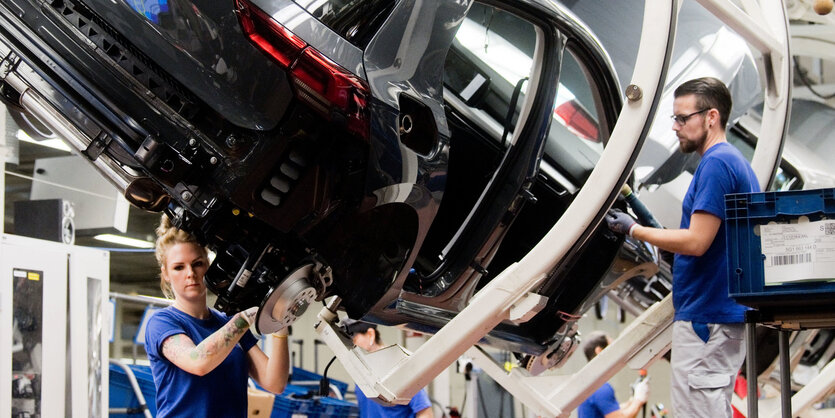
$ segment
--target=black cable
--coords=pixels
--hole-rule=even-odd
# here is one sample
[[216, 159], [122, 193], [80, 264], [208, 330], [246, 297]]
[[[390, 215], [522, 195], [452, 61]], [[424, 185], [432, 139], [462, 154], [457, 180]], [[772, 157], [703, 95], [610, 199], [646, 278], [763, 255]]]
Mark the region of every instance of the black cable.
[[323, 372], [322, 378], [320, 379], [319, 386], [319, 396], [323, 396], [327, 397], [330, 392], [330, 384], [327, 375], [329, 368], [336, 359], [336, 356], [333, 356], [331, 360], [327, 364]]
[[435, 399], [430, 397], [429, 399], [431, 404], [434, 406], [435, 404], [440, 409], [441, 413], [441, 418], [445, 418], [447, 417], [446, 414], [445, 409], [441, 403], [436, 400]]
[[467, 399], [467, 391], [465, 387], [465, 389], [461, 406], [461, 412], [462, 416], [465, 410]]
[[330, 366], [336, 360], [336, 356], [334, 356], [328, 363], [325, 368], [323, 372], [323, 377], [326, 377]]
[[807, 75], [807, 71], [801, 67], [796, 56], [792, 57], [795, 70], [795, 74], [797, 74], [801, 82], [809, 89], [811, 93], [820, 98], [824, 100], [835, 98], [835, 93], [828, 95], [824, 95], [818, 92], [812, 87], [812, 83]]
[[[489, 29], [490, 29], [495, 12], [495, 8], [491, 8], [490, 13], [489, 19], [484, 26], [485, 30], [484, 37], [484, 51], [486, 54], [489, 44]], [[482, 23], [486, 23], [484, 21], [484, 16], [482, 19]]]

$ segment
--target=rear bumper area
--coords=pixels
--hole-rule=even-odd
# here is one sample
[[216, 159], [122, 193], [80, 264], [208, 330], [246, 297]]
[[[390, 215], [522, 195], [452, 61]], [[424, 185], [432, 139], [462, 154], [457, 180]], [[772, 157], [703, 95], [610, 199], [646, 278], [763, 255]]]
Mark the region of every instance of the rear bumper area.
[[[116, 111], [116, 107], [106, 101], [108, 96], [92, 91], [87, 87], [96, 85], [80, 78], [66, 69], [65, 62], [52, 50], [7, 19], [7, 10], [3, 10], [0, 40], [0, 88], [5, 103], [11, 106], [19, 107], [32, 114], [85, 157], [133, 203], [142, 208], [159, 210], [161, 205], [168, 201], [162, 188], [148, 178], [136, 154], [152, 136], [144, 125]], [[145, 105], [150, 113], [154, 109], [122, 88], [110, 90], [111, 94], [123, 94], [122, 98], [134, 101], [135, 105]], [[145, 190], [135, 195], [130, 191], [140, 184], [144, 185]], [[176, 130], [178, 126], [168, 123], [163, 123], [167, 130]], [[194, 207], [195, 212], [200, 213], [200, 207]]]
[[[82, 127], [77, 126], [66, 117], [47, 100], [45, 96], [32, 88], [30, 84], [43, 84], [44, 80], [38, 78], [37, 74], [25, 63], [14, 64], [17, 57], [9, 50], [7, 45], [0, 40], [0, 52], [5, 58], [1, 65], [3, 70], [14, 65], [16, 70], [0, 72], [0, 80], [3, 84], [4, 95], [15, 96], [18, 105], [44, 123], [64, 140], [70, 143], [72, 147], [78, 150], [93, 150], [91, 146], [102, 131], [98, 125], [91, 121]], [[110, 157], [93, 159], [94, 166], [121, 191], [125, 191], [130, 183], [138, 179], [138, 176], [128, 173], [119, 163]], [[64, 101], [67, 105], [63, 109], [76, 110], [68, 102]]]
[[[234, 126], [199, 100], [116, 33], [104, 37], [100, 32], [110, 27], [86, 9], [86, 13], [68, 10], [62, 1], [35, 5], [26, 0], [1, 0], [0, 5], [0, 81], [5, 102], [13, 106], [19, 106], [33, 114], [86, 157], [133, 203], [140, 207], [159, 210], [165, 195], [176, 196], [189, 211], [198, 215], [205, 214], [218, 200], [218, 186], [201, 187], [218, 180], [211, 180], [215, 168], [230, 156], [220, 143], [231, 134], [243, 139], [260, 133]], [[131, 184], [143, 178], [148, 178], [136, 196], [131, 196]], [[234, 156], [236, 162], [246, 156]], [[75, 2], [77, 10], [84, 6]]]
[[[129, 128], [112, 113], [95, 112], [90, 109], [103, 105], [85, 90], [65, 71], [58, 64], [31, 36], [8, 19], [8, 9], [3, 8], [0, 17], [0, 91], [6, 104], [22, 108], [36, 117], [77, 150], [96, 154], [83, 153], [94, 162], [94, 166], [120, 190], [124, 191], [132, 181], [142, 176], [109, 156], [101, 156], [102, 149], [95, 152], [95, 146], [90, 147], [99, 139], [110, 138], [110, 144], [123, 146], [120, 155], [127, 156], [128, 142], [134, 141], [143, 133]], [[114, 137], [116, 130], [112, 125], [122, 125], [123, 132]], [[85, 95], [88, 100], [85, 104]]]

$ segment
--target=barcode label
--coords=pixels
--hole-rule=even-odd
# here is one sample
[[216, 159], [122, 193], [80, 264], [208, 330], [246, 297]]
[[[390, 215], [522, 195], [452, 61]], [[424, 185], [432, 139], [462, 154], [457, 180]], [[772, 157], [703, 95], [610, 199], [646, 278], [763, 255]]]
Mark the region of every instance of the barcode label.
[[806, 263], [812, 263], [812, 253], [804, 253], [802, 254], [781, 255], [771, 256], [771, 266], [777, 266], [788, 265]]
[[763, 281], [765, 285], [773, 285], [787, 283], [810, 281], [835, 281], [835, 231], [835, 219], [806, 222], [799, 221], [780, 224], [776, 223], [760, 225], [760, 242], [762, 251], [763, 275]]

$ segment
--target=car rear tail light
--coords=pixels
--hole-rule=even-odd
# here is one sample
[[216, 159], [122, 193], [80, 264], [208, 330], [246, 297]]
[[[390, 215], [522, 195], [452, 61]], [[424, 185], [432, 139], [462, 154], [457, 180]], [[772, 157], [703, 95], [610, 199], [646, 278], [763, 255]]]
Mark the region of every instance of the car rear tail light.
[[261, 49], [285, 67], [289, 67], [306, 46], [305, 42], [257, 7], [244, 0], [235, 0], [235, 4], [240, 23], [246, 35]]
[[562, 120], [563, 124], [580, 137], [593, 142], [600, 142], [598, 124], [594, 119], [579, 103], [574, 100], [569, 100], [559, 105], [554, 112], [556, 116]]
[[357, 77], [311, 48], [307, 48], [294, 65], [292, 71], [299, 98], [330, 117], [337, 116], [330, 113], [334, 109], [338, 109], [345, 119], [349, 131], [364, 137], [368, 134], [368, 124], [366, 114], [367, 87], [363, 81]]
[[284, 68], [290, 70], [297, 98], [306, 103], [330, 120], [339, 123], [344, 123], [349, 131], [366, 139], [370, 133], [366, 107], [369, 89], [366, 82], [307, 45], [304, 41], [247, 0], [234, 0], [236, 9], [243, 31], [253, 43], [276, 61]]

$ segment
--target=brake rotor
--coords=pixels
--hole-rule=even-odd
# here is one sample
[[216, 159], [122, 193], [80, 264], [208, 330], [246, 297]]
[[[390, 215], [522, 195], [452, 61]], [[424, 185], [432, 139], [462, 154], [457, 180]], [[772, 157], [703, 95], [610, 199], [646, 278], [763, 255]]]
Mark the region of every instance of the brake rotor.
[[544, 355], [535, 356], [531, 355], [526, 355], [524, 361], [522, 362], [524, 366], [532, 376], [537, 376], [545, 371], [555, 367], [557, 361], [551, 361], [550, 358]]
[[310, 284], [313, 272], [313, 264], [307, 264], [298, 268], [291, 273], [275, 288], [268, 293], [257, 314], [255, 324], [256, 331], [260, 334], [269, 334], [280, 330], [294, 323], [307, 309], [315, 299], [317, 294], [315, 289]]
[[577, 347], [578, 343], [576, 336], [577, 322], [572, 325], [568, 336], [563, 337], [549, 346], [543, 354], [535, 356], [531, 355], [526, 355], [521, 362], [531, 375], [536, 376], [546, 371], [557, 367], [561, 367], [568, 359]]

